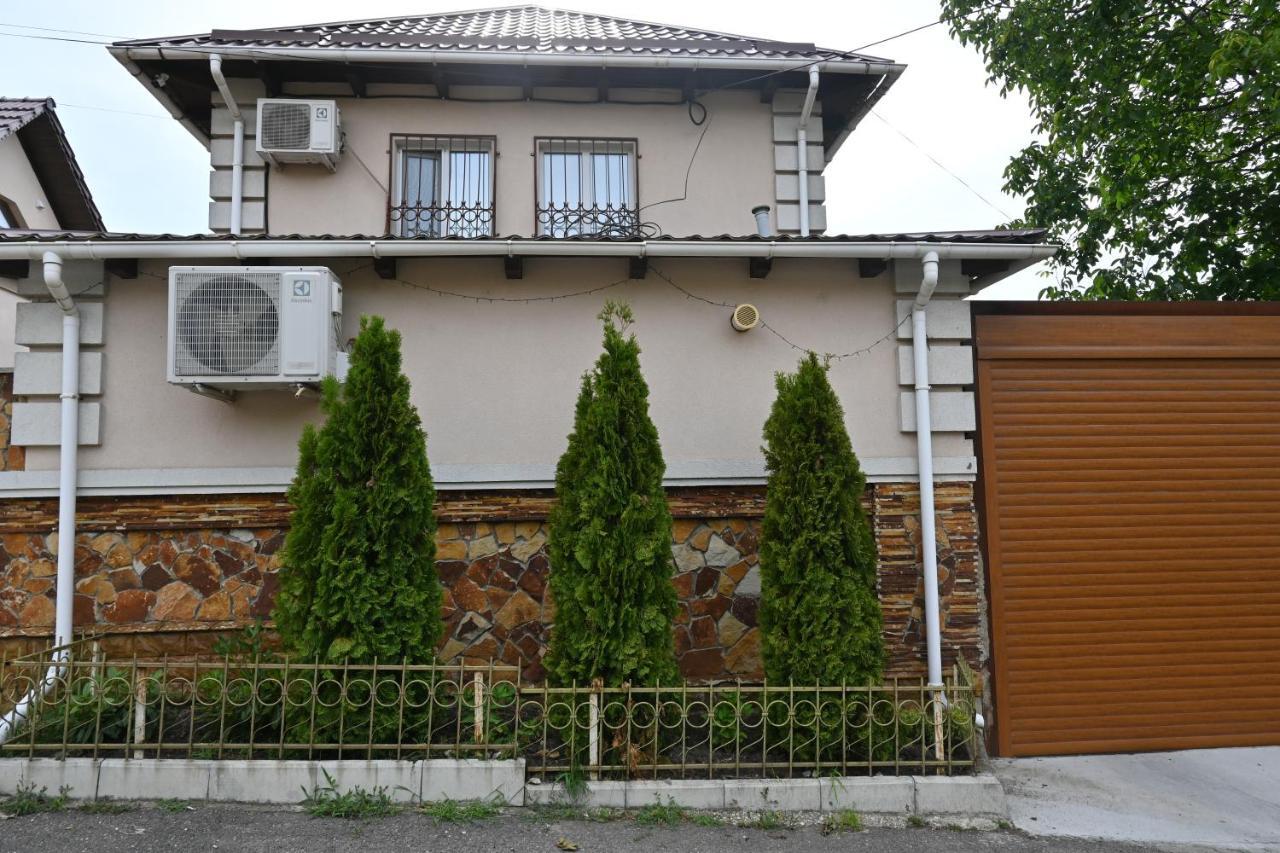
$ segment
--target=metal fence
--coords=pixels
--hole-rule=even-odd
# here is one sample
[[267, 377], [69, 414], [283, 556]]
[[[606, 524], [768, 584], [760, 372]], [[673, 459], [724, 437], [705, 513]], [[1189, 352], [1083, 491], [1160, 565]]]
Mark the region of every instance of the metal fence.
[[0, 713], [10, 714], [26, 698], [32, 700], [0, 749], [0, 756], [171, 758], [325, 759], [526, 758], [528, 773], [547, 778], [767, 778], [884, 773], [962, 773], [972, 770], [976, 749], [973, 692], [953, 679], [938, 693], [917, 682], [873, 686], [680, 685], [637, 687], [556, 687], [522, 684], [518, 668], [505, 666], [339, 665], [225, 657], [217, 660], [97, 660], [78, 647], [79, 655], [53, 651], [0, 662]]

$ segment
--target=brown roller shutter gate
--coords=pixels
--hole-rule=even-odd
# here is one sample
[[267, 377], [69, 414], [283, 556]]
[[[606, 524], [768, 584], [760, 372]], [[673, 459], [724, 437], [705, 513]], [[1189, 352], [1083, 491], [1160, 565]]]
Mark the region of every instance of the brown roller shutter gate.
[[997, 751], [1014, 756], [1280, 744], [1280, 305], [1055, 305], [976, 303], [974, 309], [983, 508], [992, 622]]

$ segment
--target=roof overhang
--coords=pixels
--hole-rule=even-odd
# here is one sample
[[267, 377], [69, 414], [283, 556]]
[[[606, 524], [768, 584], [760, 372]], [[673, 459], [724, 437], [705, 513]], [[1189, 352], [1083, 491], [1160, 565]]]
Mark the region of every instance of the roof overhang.
[[66, 260], [135, 260], [152, 259], [250, 262], [340, 258], [384, 259], [445, 257], [684, 258], [708, 259], [729, 258], [766, 260], [785, 259], [863, 259], [879, 261], [922, 258], [929, 251], [940, 258], [983, 263], [972, 279], [981, 288], [1056, 254], [1058, 245], [1030, 242], [917, 240], [761, 239], [669, 239], [626, 241], [555, 240], [531, 238], [500, 238], [472, 240], [273, 238], [269, 237], [173, 239], [139, 237], [123, 239], [59, 236], [0, 242], [0, 260], [39, 260], [45, 252], [55, 252]]
[[463, 51], [412, 48], [200, 46], [171, 47], [118, 44], [107, 49], [177, 119], [204, 145], [209, 145], [209, 95], [215, 88], [207, 66], [211, 55], [221, 55], [227, 76], [258, 78], [293, 70], [285, 79], [346, 83], [354, 71], [363, 71], [376, 81], [429, 83], [452, 72], [475, 78], [482, 68], [493, 69], [480, 85], [597, 86], [601, 76], [608, 75], [610, 86], [692, 89], [765, 87], [756, 75], [765, 75], [775, 87], [805, 87], [809, 68], [816, 65], [825, 78], [819, 96], [824, 102], [824, 141], [828, 160], [860, 120], [906, 68], [904, 64], [870, 59], [830, 58], [815, 61], [773, 56], [678, 56], [483, 50]]

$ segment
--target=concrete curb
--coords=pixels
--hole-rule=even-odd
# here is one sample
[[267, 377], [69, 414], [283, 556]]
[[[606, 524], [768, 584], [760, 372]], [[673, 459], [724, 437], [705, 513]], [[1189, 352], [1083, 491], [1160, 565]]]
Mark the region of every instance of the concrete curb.
[[0, 794], [14, 794], [19, 784], [43, 787], [54, 793], [65, 788], [73, 799], [173, 799], [203, 801], [297, 804], [304, 798], [304, 790], [327, 785], [326, 771], [338, 790], [386, 788], [388, 795], [399, 801], [466, 800], [489, 799], [499, 795], [511, 805], [524, 805], [525, 760], [436, 759], [425, 761], [372, 760], [368, 761], [126, 759], [62, 759], [0, 759]]
[[[527, 784], [525, 760], [436, 759], [425, 761], [188, 760], [184, 759], [0, 759], [0, 794], [14, 794], [20, 784], [67, 792], [73, 799], [174, 799], [200, 801], [298, 804], [307, 790], [327, 785], [326, 772], [338, 790], [385, 788], [390, 797], [401, 802], [490, 799], [499, 796], [514, 807], [570, 801], [562, 784]], [[826, 777], [822, 779], [606, 781], [588, 782], [586, 793], [574, 803], [585, 807], [630, 808], [669, 803], [695, 810], [761, 810], [822, 812], [852, 809], [861, 814], [894, 816], [927, 815], [1003, 819], [1009, 814], [1003, 789], [993, 774], [957, 777]]]

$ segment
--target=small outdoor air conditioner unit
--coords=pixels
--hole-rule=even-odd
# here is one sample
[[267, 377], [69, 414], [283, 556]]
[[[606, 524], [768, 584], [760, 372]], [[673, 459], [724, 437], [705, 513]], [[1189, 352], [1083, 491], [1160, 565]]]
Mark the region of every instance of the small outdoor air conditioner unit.
[[266, 161], [276, 165], [287, 163], [322, 164], [334, 171], [343, 145], [338, 105], [332, 100], [261, 99], [257, 100], [257, 125], [256, 148]]
[[171, 267], [169, 273], [167, 381], [176, 384], [226, 391], [312, 385], [341, 370], [339, 347], [342, 305], [342, 285], [329, 269], [320, 267]]

